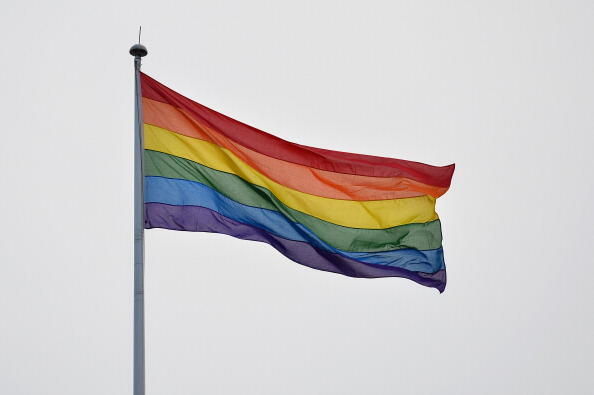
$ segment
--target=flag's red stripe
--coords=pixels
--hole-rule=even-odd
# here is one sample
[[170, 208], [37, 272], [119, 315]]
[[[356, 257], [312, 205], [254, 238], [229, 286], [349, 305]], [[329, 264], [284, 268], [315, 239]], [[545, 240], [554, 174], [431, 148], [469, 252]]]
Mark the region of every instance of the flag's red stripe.
[[177, 93], [145, 74], [141, 73], [143, 97], [167, 103], [182, 109], [222, 134], [244, 146], [268, 156], [318, 169], [340, 173], [379, 177], [405, 177], [430, 185], [442, 187], [449, 187], [454, 169], [454, 165], [439, 167], [410, 161], [334, 151], [310, 147], [289, 142], [240, 122], [217, 112], [191, 100]]
[[188, 113], [169, 104], [146, 98], [142, 98], [144, 123], [156, 126], [178, 134], [213, 143], [227, 149], [252, 168], [284, 186], [314, 195], [336, 199], [359, 200], [380, 200], [413, 197], [427, 194], [436, 197], [443, 195], [448, 188], [428, 185], [411, 179], [400, 177], [373, 177], [332, 172], [313, 168], [267, 156], [243, 146], [191, 117]]

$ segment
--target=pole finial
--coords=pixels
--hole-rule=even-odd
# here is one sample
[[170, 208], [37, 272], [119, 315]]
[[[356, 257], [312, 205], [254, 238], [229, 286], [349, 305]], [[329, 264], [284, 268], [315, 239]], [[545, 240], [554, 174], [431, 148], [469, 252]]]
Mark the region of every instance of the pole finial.
[[146, 47], [140, 43], [141, 35], [141, 25], [139, 28], [138, 43], [133, 45], [128, 52], [132, 55], [136, 57], [143, 57], [147, 55], [148, 51]]
[[129, 52], [132, 56], [139, 57], [143, 57], [147, 55], [148, 54], [148, 50], [147, 49], [144, 45], [140, 44], [135, 44], [130, 48]]

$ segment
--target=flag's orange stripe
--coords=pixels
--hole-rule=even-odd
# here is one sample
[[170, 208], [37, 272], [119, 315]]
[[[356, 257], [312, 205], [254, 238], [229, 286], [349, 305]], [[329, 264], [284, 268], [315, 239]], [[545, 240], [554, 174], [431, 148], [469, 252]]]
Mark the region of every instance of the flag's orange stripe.
[[375, 177], [338, 173], [317, 169], [271, 157], [254, 151], [235, 142], [191, 117], [187, 112], [168, 104], [143, 97], [143, 104], [144, 122], [190, 137], [214, 143], [229, 150], [251, 167], [275, 181], [290, 188], [314, 195], [337, 199], [362, 200], [379, 200], [414, 197], [424, 195], [439, 197], [447, 191], [447, 187], [439, 187], [427, 185], [417, 181], [401, 177]]

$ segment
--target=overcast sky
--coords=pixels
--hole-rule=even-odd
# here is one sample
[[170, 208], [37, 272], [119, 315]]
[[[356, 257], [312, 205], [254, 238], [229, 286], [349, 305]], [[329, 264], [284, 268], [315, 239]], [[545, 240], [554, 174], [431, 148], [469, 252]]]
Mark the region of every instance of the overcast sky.
[[139, 23], [149, 52], [142, 66], [146, 73], [196, 101], [288, 140], [308, 145], [457, 167], [451, 190], [438, 201], [449, 282], [444, 294], [403, 279], [361, 280], [313, 270], [289, 261], [269, 246], [220, 235], [151, 230], [146, 235], [147, 394], [336, 395], [447, 394], [587, 394], [592, 392], [594, 269], [593, 149], [594, 117], [594, 3], [590, 1], [357, 1], [130, 2], [104, 1], [3, 2], [0, 18], [0, 104], [2, 111], [0, 226], [0, 394], [129, 395], [132, 389], [132, 326], [133, 58], [126, 52], [136, 39]]

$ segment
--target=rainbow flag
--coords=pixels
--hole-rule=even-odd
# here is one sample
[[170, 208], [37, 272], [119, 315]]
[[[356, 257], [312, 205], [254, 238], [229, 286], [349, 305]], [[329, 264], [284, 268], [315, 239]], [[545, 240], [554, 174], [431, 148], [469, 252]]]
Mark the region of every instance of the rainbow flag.
[[443, 292], [446, 282], [440, 221], [435, 211], [436, 198], [448, 191], [455, 165], [440, 167], [402, 160], [341, 152], [311, 147], [289, 142], [237, 121], [184, 97], [145, 74], [141, 73], [141, 82], [144, 129], [144, 171], [145, 227], [189, 231], [222, 233], [241, 239], [265, 242], [293, 261], [309, 267], [354, 277], [372, 278], [383, 277], [404, 277]]

